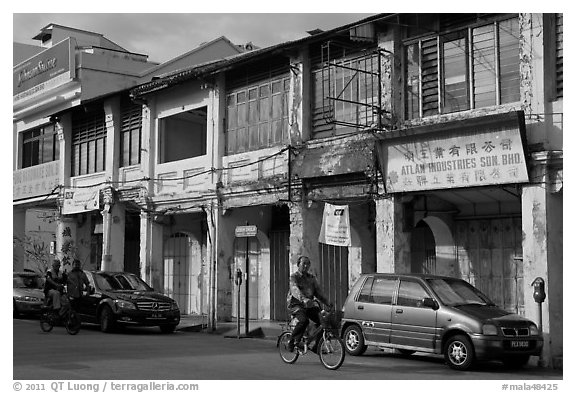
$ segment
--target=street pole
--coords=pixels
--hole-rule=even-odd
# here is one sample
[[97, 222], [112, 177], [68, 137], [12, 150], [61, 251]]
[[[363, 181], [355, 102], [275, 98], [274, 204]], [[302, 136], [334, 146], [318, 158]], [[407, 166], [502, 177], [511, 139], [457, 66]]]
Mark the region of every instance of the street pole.
[[[247, 338], [249, 334], [249, 283], [250, 279], [249, 260], [249, 237], [246, 237], [246, 249], [245, 270], [246, 274], [245, 293], [246, 298], [245, 303], [245, 334]], [[245, 224], [248, 225], [248, 222]]]

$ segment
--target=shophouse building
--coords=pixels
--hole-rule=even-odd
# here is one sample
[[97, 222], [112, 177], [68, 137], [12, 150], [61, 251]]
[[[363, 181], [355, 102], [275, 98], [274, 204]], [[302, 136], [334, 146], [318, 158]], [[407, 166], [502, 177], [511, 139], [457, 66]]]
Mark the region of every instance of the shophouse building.
[[[542, 361], [549, 366], [562, 355], [562, 14], [385, 14], [327, 31], [312, 31], [309, 37], [175, 72], [130, 90], [134, 100], [144, 105], [144, 134], [149, 142], [146, 175], [151, 179], [146, 188], [147, 216], [142, 225], [141, 258], [153, 283], [168, 288], [189, 288], [197, 294], [178, 295], [181, 302], [195, 303], [188, 311], [208, 312], [210, 323], [229, 318], [286, 319], [285, 302], [289, 276], [299, 255], [308, 254], [328, 296], [339, 305], [361, 272], [427, 272], [462, 277], [482, 289], [503, 307], [538, 321], [539, 305], [533, 300], [533, 281], [540, 276], [546, 284], [548, 296], [542, 306], [542, 328], [547, 341]], [[349, 215], [348, 227], [342, 238], [326, 242], [325, 211]], [[238, 291], [237, 272], [244, 278]]]
[[134, 208], [133, 200], [139, 198], [142, 108], [129, 99], [128, 89], [161, 74], [216, 58], [243, 52], [245, 48], [233, 44], [223, 36], [162, 64], [148, 61], [148, 55], [132, 53], [109, 40], [101, 34], [53, 24], [42, 28], [34, 38], [41, 43], [37, 46], [14, 43], [13, 158], [13, 204], [14, 270], [30, 269], [43, 272], [54, 257], [63, 260], [64, 269], [69, 269], [70, 258], [80, 258], [85, 269], [124, 270], [140, 274], [140, 207]]

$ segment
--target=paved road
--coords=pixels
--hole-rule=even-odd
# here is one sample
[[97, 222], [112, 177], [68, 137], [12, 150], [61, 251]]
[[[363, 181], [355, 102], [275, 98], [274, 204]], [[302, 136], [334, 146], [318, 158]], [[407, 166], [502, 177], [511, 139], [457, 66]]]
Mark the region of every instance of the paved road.
[[157, 328], [126, 329], [113, 334], [103, 334], [94, 326], [85, 326], [77, 336], [69, 336], [63, 327], [57, 327], [50, 333], [42, 333], [37, 320], [13, 320], [13, 379], [18, 380], [93, 380], [289, 380], [293, 379], [402, 380], [551, 380], [562, 379], [562, 373], [533, 367], [521, 370], [506, 370], [496, 363], [484, 365], [476, 370], [468, 372], [456, 372], [448, 368], [440, 357], [422, 356], [415, 355], [408, 357], [370, 350], [362, 357], [347, 357], [343, 366], [338, 371], [330, 371], [323, 368], [315, 354], [307, 354], [292, 365], [283, 364], [277, 353], [274, 341], [263, 339], [238, 339], [203, 333], [177, 331], [173, 334], [161, 334]]

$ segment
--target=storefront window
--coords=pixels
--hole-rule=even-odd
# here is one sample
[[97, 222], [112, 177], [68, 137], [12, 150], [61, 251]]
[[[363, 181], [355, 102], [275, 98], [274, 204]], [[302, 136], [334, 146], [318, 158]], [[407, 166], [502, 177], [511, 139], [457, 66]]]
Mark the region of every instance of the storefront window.
[[87, 113], [77, 112], [73, 115], [72, 126], [72, 176], [76, 176], [105, 171], [106, 143], [106, 132], [104, 112], [99, 110], [97, 113]]

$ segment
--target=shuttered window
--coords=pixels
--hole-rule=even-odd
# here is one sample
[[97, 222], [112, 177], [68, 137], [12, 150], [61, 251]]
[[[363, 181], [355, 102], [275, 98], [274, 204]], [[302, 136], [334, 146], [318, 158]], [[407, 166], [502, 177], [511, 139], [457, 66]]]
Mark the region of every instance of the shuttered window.
[[136, 165], [140, 163], [141, 132], [142, 128], [142, 106], [126, 102], [122, 104], [121, 111], [121, 167], [125, 166]]
[[555, 26], [556, 30], [556, 94], [558, 98], [563, 97], [563, 14], [556, 14], [555, 18], [556, 20]]
[[227, 95], [226, 154], [233, 154], [260, 149], [287, 143], [289, 130], [288, 115], [288, 97], [290, 82], [288, 73], [274, 78], [231, 90]]
[[408, 120], [443, 113], [450, 113], [520, 101], [519, 31], [518, 18], [509, 19], [463, 29], [431, 38], [422, 39], [405, 46], [405, 113]]
[[91, 113], [75, 112], [72, 117], [72, 176], [76, 176], [93, 173], [105, 171], [106, 144], [106, 131], [104, 111], [102, 110]]

